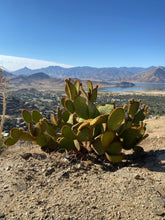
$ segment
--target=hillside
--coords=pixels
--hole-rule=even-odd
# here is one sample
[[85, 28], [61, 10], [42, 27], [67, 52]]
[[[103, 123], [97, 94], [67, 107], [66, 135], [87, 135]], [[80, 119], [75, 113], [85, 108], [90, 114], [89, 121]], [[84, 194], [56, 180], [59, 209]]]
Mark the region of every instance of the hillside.
[[142, 82], [157, 83], [165, 83], [165, 67], [160, 66], [158, 67], [148, 71], [143, 71], [142, 73], [138, 74], [137, 74], [130, 79], [136, 82]]
[[110, 219], [117, 220], [121, 219], [126, 220], [140, 219], [149, 220], [165, 220], [165, 180], [164, 176], [165, 168], [165, 137], [160, 135], [160, 129], [165, 131], [165, 124], [163, 122], [165, 117], [157, 118], [147, 120], [151, 134], [142, 144], [146, 152], [138, 158], [128, 153], [126, 160], [119, 164], [111, 164], [105, 160], [101, 162], [101, 157], [98, 161], [92, 154], [87, 158], [79, 159], [73, 155], [67, 154], [46, 154], [41, 151], [39, 147], [32, 145], [28, 145], [22, 150], [23, 142], [16, 146], [16, 149], [0, 156], [0, 186], [1, 190], [0, 211], [0, 218], [5, 220], [10, 219], [44, 219], [75, 220], [80, 219], [87, 220], [92, 219], [101, 220], [108, 220]]

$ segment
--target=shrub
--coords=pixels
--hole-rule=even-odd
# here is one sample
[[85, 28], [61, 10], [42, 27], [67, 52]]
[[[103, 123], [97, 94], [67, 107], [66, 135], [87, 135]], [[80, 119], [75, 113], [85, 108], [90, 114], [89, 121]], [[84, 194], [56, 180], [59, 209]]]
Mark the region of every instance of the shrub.
[[19, 140], [30, 141], [41, 146], [41, 149], [45, 151], [58, 151], [63, 152], [67, 151], [80, 152], [84, 152], [84, 148], [89, 152], [93, 151], [98, 155], [105, 155], [110, 162], [119, 162], [123, 160], [124, 156], [122, 149], [128, 150], [133, 149], [134, 152], [138, 153], [143, 152], [143, 148], [137, 145], [149, 135], [145, 135], [146, 125], [143, 121], [148, 114], [148, 106], [144, 105], [140, 106], [141, 100], [136, 101], [133, 99], [129, 100], [129, 104], [122, 107], [118, 107], [116, 108], [114, 103], [105, 105], [103, 106], [95, 104], [97, 99], [98, 86], [93, 87], [92, 81], [87, 80], [87, 90], [86, 92], [78, 79], [72, 82], [70, 78], [65, 80], [66, 84], [65, 89], [66, 97], [61, 98], [62, 109], [58, 105], [56, 116], [52, 114], [51, 115], [50, 121], [43, 117], [38, 111], [34, 110], [31, 112], [25, 109], [21, 111], [24, 120], [28, 125], [29, 132], [24, 131], [22, 128], [13, 128], [10, 132], [10, 137], [7, 138], [4, 143], [8, 146], [15, 144]]

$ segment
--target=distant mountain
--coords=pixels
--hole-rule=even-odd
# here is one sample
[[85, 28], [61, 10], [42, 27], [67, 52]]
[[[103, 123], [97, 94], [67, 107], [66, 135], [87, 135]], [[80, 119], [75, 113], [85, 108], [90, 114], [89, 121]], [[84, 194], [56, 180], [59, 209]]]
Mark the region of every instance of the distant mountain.
[[24, 74], [16, 76], [10, 80], [11, 83], [18, 84], [31, 84], [35, 82], [36, 80], [37, 82], [50, 79], [50, 76], [44, 73], [40, 72], [38, 73], [37, 73], [29, 75], [22, 75]]
[[155, 68], [148, 71], [143, 71], [142, 73], [138, 74], [137, 74], [130, 79], [137, 82], [141, 82], [156, 83], [165, 83], [165, 67], [159, 66]]
[[137, 73], [150, 70], [157, 68], [154, 66], [152, 66], [147, 68], [137, 67], [120, 67], [119, 69], [123, 71], [128, 71], [133, 73]]
[[23, 75], [32, 74], [32, 70], [26, 67], [23, 68], [13, 72], [11, 72], [15, 75]]
[[15, 76], [13, 74], [8, 72], [4, 70], [2, 70], [2, 76], [7, 78], [8, 79], [13, 78]]
[[37, 72], [39, 73], [35, 73], [31, 75], [27, 76], [27, 80], [40, 80], [49, 79], [50, 77], [50, 76], [42, 72]]
[[17, 75], [24, 74], [32, 74], [36, 73], [41, 72], [45, 73], [52, 77], [59, 78], [66, 78], [70, 77], [73, 78], [86, 79], [105, 80], [120, 81], [133, 76], [137, 73], [146, 70], [150, 70], [156, 68], [154, 67], [145, 68], [137, 67], [123, 67], [117, 68], [113, 67], [109, 68], [100, 68], [84, 66], [85, 67], [79, 67], [65, 68], [58, 66], [49, 66], [49, 67], [38, 69], [32, 70], [26, 67], [22, 69], [13, 72], [13, 74]]

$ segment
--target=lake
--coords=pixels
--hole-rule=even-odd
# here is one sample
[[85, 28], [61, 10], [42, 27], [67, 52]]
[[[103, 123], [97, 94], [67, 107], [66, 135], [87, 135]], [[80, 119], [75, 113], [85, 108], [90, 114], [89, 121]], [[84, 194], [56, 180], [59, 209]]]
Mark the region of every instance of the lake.
[[123, 87], [125, 88], [117, 87], [110, 87], [102, 88], [101, 91], [106, 91], [104, 92], [109, 91], [117, 92], [132, 91], [149, 91], [159, 89], [165, 88], [165, 83], [156, 84], [146, 83], [133, 83], [136, 85], [132, 87]]

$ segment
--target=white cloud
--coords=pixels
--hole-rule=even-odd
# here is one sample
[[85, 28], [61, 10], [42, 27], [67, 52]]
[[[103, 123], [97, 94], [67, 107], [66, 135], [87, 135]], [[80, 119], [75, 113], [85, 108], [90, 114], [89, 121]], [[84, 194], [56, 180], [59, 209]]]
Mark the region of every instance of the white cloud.
[[14, 71], [22, 68], [27, 67], [31, 69], [35, 69], [44, 67], [53, 66], [60, 66], [66, 68], [72, 67], [74, 66], [63, 64], [62, 64], [54, 62], [41, 60], [25, 58], [12, 56], [0, 55], [0, 67], [4, 67], [5, 68], [9, 71]]

